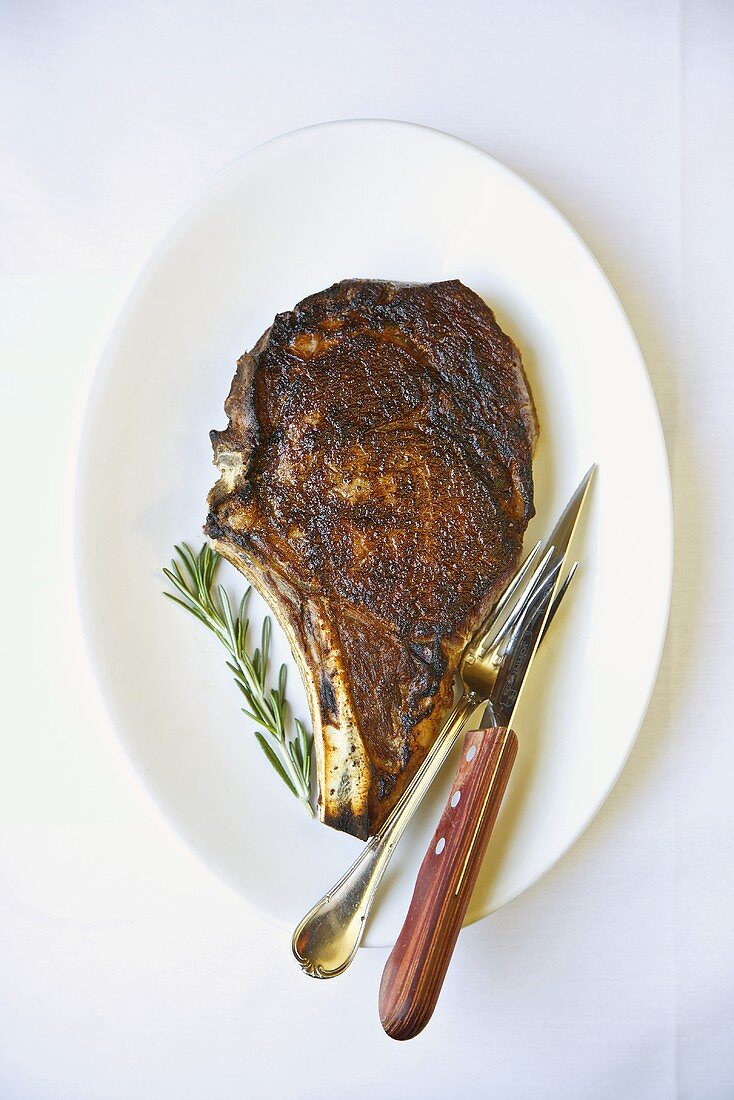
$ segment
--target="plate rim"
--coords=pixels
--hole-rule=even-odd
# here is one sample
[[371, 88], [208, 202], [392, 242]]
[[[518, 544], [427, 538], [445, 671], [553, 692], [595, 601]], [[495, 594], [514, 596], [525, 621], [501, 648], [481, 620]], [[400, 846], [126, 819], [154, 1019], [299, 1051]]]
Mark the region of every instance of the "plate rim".
[[[657, 562], [658, 570], [664, 565], [666, 600], [661, 612], [654, 663], [647, 690], [625, 752], [599, 800], [558, 854], [541, 872], [528, 876], [514, 891], [464, 923], [464, 928], [484, 920], [543, 880], [574, 847], [593, 822], [613, 792], [637, 742], [656, 688], [670, 620], [675, 552], [675, 535], [670, 464], [660, 411], [647, 365], [633, 328], [614, 285], [580, 232], [539, 186], [474, 143], [437, 128], [408, 120], [374, 117], [354, 117], [317, 122], [277, 134], [243, 151], [209, 174], [163, 226], [141, 264], [135, 265], [114, 297], [87, 362], [72, 419], [65, 491], [66, 507], [65, 570], [70, 592], [75, 634], [84, 658], [82, 663], [120, 755], [125, 761], [128, 780], [145, 793], [145, 802], [178, 848], [271, 926], [290, 932], [290, 925], [239, 891], [194, 845], [161, 804], [141, 762], [127, 745], [100, 680], [91, 622], [90, 592], [85, 592], [81, 577], [83, 493], [83, 459], [98, 390], [111, 368], [109, 352], [139, 294], [144, 289], [159, 260], [195, 208], [216, 185], [264, 149], [307, 133], [358, 127], [410, 129], [452, 144], [491, 164], [501, 174], [509, 177], [541, 204], [547, 214], [573, 236], [606, 285], [638, 357], [648, 402], [652, 410], [665, 481], [664, 518], [667, 530], [665, 563]], [[365, 949], [390, 948], [391, 944], [361, 943]]]

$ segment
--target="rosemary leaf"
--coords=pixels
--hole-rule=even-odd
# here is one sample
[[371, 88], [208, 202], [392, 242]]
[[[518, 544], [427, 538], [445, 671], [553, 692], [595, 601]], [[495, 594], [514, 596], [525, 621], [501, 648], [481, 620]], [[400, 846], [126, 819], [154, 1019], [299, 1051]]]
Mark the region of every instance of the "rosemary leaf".
[[177, 593], [163, 591], [166, 597], [185, 609], [214, 633], [227, 651], [226, 664], [246, 704], [242, 712], [263, 730], [253, 730], [257, 741], [276, 772], [294, 795], [313, 813], [310, 802], [311, 758], [313, 739], [298, 719], [294, 721], [295, 735], [288, 736], [288, 705], [286, 697], [286, 665], [280, 667], [276, 688], [268, 688], [271, 623], [269, 616], [264, 619], [259, 647], [251, 653], [246, 649], [249, 624], [246, 611], [250, 588], [246, 588], [235, 613], [224, 586], [215, 584], [220, 555], [205, 543], [197, 554], [184, 542], [175, 547], [176, 556], [162, 574]]
[[285, 770], [278, 757], [266, 740], [258, 731], [254, 731], [255, 736], [263, 751], [274, 768], [292, 792], [298, 798], [298, 794], [291, 780]]

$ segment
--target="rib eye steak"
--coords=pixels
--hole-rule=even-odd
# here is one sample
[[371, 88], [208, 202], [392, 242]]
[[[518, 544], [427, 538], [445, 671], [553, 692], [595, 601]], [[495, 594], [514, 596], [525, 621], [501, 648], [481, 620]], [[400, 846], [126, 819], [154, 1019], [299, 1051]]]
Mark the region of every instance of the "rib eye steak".
[[518, 562], [525, 528], [533, 513], [532, 457], [537, 431], [535, 412], [518, 351], [482, 300], [458, 280], [423, 285], [348, 279], [303, 300], [292, 311], [279, 314], [251, 352], [242, 356], [225, 406], [228, 428], [210, 433], [221, 477], [209, 494], [206, 531], [217, 550], [239, 568], [270, 604], [288, 637], [305, 682], [314, 731], [321, 820], [364, 839], [378, 828], [429, 749], [453, 696], [453, 681], [463, 647], [490, 611]]

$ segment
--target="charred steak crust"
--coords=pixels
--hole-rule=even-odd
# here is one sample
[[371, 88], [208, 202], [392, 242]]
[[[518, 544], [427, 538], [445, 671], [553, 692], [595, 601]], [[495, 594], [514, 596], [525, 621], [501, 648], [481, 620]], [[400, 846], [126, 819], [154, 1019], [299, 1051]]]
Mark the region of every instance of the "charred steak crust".
[[210, 433], [221, 477], [209, 494], [206, 531], [217, 549], [240, 569], [270, 603], [289, 639], [306, 685], [315, 737], [320, 816], [325, 823], [364, 838], [377, 830], [431, 746], [453, 696], [453, 681], [463, 648], [492, 607], [517, 564], [527, 523], [533, 514], [532, 456], [537, 433], [535, 412], [518, 351], [483, 300], [457, 280], [424, 285], [348, 279], [303, 300], [292, 311], [279, 314], [252, 351], [241, 357], [225, 408], [229, 427]]

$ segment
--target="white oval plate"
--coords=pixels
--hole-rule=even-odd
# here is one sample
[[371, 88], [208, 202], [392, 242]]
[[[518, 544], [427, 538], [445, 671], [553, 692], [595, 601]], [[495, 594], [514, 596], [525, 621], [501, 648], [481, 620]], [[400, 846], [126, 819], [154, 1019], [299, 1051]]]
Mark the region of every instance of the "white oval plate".
[[[243, 715], [216, 641], [163, 596], [161, 571], [178, 540], [200, 544], [206, 494], [215, 477], [207, 431], [225, 424], [222, 407], [239, 354], [252, 346], [274, 316], [308, 294], [349, 276], [428, 281], [458, 277], [483, 296], [521, 349], [542, 424], [535, 466], [537, 512], [525, 545], [545, 533], [592, 460], [600, 469], [578, 546], [582, 568], [537, 660], [516, 721], [521, 752], [467, 919], [477, 920], [532, 885], [575, 841], [608, 795], [630, 751], [654, 684], [666, 626], [672, 567], [672, 533], [669, 474], [658, 414], [641, 354], [620, 303], [593, 257], [563, 217], [533, 188], [486, 154], [445, 134], [393, 121], [337, 122], [292, 133], [252, 151], [221, 173], [180, 218], [148, 263], [121, 313], [93, 379], [80, 445], [75, 516], [75, 574], [92, 664], [120, 738], [152, 796], [194, 851], [267, 917], [289, 929], [356, 856], [360, 842], [310, 821], [267, 764]], [[448, 767], [399, 847], [367, 933], [367, 945], [392, 944], [409, 903], [414, 877], [440, 812], [453, 769]], [[297, 715], [308, 718], [300, 679], [278, 629], [274, 655], [289, 662], [289, 694]], [[227, 566], [228, 586], [238, 594], [244, 582]], [[258, 625], [265, 609], [254, 593], [251, 605]]]

